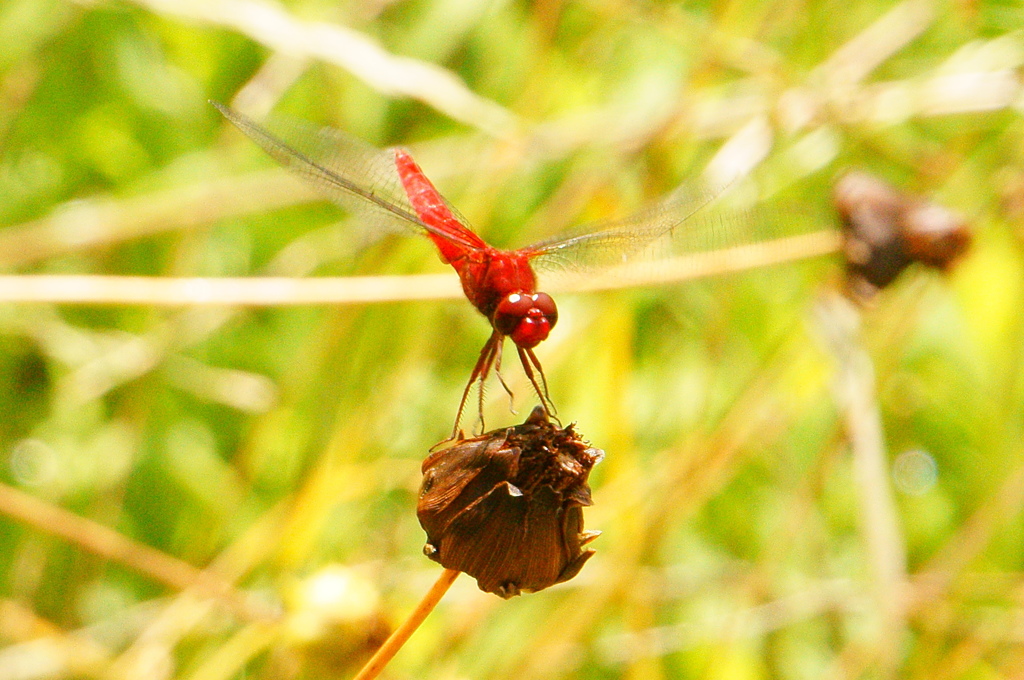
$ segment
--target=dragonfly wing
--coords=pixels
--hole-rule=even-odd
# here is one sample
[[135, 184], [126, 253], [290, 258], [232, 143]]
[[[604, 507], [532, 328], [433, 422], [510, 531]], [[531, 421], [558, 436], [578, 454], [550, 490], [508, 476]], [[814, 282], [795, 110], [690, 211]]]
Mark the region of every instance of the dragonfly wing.
[[570, 279], [599, 270], [606, 271], [638, 261], [661, 261], [681, 255], [695, 255], [764, 241], [789, 235], [796, 224], [781, 219], [767, 210], [730, 206], [723, 195], [731, 185], [723, 187], [687, 184], [645, 210], [625, 218], [587, 226], [567, 236], [522, 249], [531, 255], [531, 262], [545, 280]]
[[719, 188], [686, 185], [650, 207], [624, 218], [586, 225], [569, 234], [522, 249], [532, 254], [532, 261], [539, 269], [576, 269], [585, 270], [622, 264], [637, 259], [646, 259], [668, 250], [697, 250], [708, 247], [716, 238], [717, 227], [714, 220], [709, 220], [712, 205], [724, 190]]
[[424, 223], [417, 215], [402, 187], [396, 168], [394, 150], [378, 150], [343, 132], [329, 128], [320, 128], [295, 120], [274, 117], [261, 124], [219, 103], [211, 102], [223, 115], [279, 163], [316, 187], [329, 199], [343, 208], [359, 215], [363, 222], [374, 228], [400, 232], [431, 233], [469, 247], [470, 243], [462, 243], [457, 237]]

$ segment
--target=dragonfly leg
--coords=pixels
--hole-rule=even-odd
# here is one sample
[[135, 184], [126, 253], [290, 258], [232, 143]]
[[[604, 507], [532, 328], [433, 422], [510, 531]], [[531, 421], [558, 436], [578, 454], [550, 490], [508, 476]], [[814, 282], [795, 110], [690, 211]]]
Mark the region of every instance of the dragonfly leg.
[[479, 433], [481, 434], [486, 431], [483, 412], [485, 395], [486, 379], [489, 373], [490, 367], [494, 352], [492, 350], [491, 357], [477, 379], [477, 399], [478, 421], [480, 425]]
[[501, 372], [502, 366], [501, 366], [504, 342], [499, 343], [494, 365], [494, 370], [499, 382], [509, 398], [510, 410], [511, 414], [516, 414], [514, 406], [514, 394], [511, 389], [507, 384], [504, 379]]
[[495, 331], [485, 344], [480, 353], [479, 357], [465, 388], [462, 395], [458, 409], [451, 439], [462, 439], [462, 433], [460, 429], [460, 425], [471, 390], [474, 384], [479, 383], [479, 390], [480, 394], [478, 407], [480, 420], [483, 428], [483, 386], [496, 357], [500, 350], [504, 336]]
[[532, 349], [518, 347], [518, 352], [524, 371], [540, 400], [546, 414], [556, 420], [555, 413], [555, 408], [551, 400], [545, 375], [542, 367]]

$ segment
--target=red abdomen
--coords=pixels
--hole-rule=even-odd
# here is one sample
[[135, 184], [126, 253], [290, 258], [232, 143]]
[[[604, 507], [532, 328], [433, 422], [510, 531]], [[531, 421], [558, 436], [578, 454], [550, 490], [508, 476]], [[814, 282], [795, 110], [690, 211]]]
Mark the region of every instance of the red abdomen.
[[439, 193], [407, 152], [397, 148], [394, 153], [397, 170], [410, 203], [420, 219], [435, 230], [426, 232], [438, 249], [443, 261], [452, 265], [460, 277], [465, 295], [476, 308], [489, 319], [493, 318], [494, 311], [501, 299], [512, 293], [533, 294], [536, 287], [536, 279], [525, 253], [501, 250], [491, 247], [455, 217]]
[[421, 221], [438, 231], [428, 231], [427, 234], [436, 245], [444, 261], [449, 264], [470, 250], [489, 247], [484, 241], [456, 218], [440, 194], [408, 153], [401, 149], [394, 149], [396, 168], [410, 203]]

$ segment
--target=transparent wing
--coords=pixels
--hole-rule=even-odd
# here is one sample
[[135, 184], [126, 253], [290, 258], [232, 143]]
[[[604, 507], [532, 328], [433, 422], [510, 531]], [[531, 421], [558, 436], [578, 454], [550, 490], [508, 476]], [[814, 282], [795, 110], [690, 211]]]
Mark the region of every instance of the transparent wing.
[[568, 283], [589, 272], [599, 271], [613, 275], [617, 267], [642, 262], [651, 267], [675, 257], [713, 255], [727, 249], [787, 237], [806, 230], [807, 222], [787, 220], [780, 214], [767, 209], [738, 208], [727, 200], [725, 194], [732, 185], [718, 186], [687, 184], [645, 210], [624, 218], [585, 226], [571, 234], [521, 249], [531, 255], [531, 262], [546, 284], [550, 282]]
[[532, 262], [542, 269], [591, 269], [622, 264], [639, 257], [649, 257], [651, 248], [657, 246], [663, 248], [665, 244], [660, 240], [674, 236], [681, 241], [706, 240], [711, 234], [697, 234], [688, 224], [696, 214], [710, 205], [722, 191], [707, 187], [695, 187], [686, 185], [648, 208], [625, 218], [585, 225], [567, 235], [533, 245], [523, 249], [533, 255]]
[[[359, 215], [364, 224], [374, 229], [410, 233], [430, 232], [469, 248], [477, 248], [474, 244], [427, 224], [420, 220], [405, 194], [396, 170], [392, 151], [376, 149], [345, 133], [329, 128], [318, 128], [296, 120], [273, 118], [259, 124], [245, 116], [217, 102], [211, 102], [225, 117], [279, 163], [316, 187], [330, 200], [345, 209]], [[453, 209], [453, 213], [464, 225], [466, 220]]]

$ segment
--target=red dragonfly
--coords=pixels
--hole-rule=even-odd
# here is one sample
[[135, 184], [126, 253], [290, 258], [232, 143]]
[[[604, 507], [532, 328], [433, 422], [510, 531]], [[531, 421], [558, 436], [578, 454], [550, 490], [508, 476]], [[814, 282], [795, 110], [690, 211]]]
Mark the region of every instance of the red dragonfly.
[[548, 416], [554, 412], [541, 364], [533, 349], [548, 337], [558, 318], [556, 304], [549, 294], [537, 291], [537, 278], [532, 265], [547, 261], [558, 267], [623, 262], [632, 253], [658, 237], [667, 234], [708, 201], [715, 192], [674, 195], [654, 209], [630, 219], [582, 230], [573, 236], [512, 250], [494, 248], [471, 230], [462, 216], [447, 203], [405, 149], [397, 148], [381, 152], [338, 130], [312, 128], [296, 121], [272, 123], [274, 132], [225, 106], [211, 102], [231, 122], [281, 164], [318, 187], [329, 199], [374, 221], [375, 226], [416, 232], [431, 238], [444, 262], [453, 266], [467, 298], [489, 321], [494, 331], [482, 349], [461, 398], [452, 438], [461, 437], [459, 426], [473, 385], [479, 382], [479, 411], [482, 427], [484, 383], [493, 368], [507, 393], [512, 394], [500, 375], [501, 351], [506, 337], [513, 341], [524, 371]]

